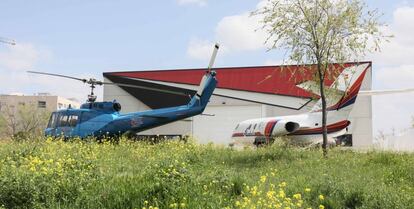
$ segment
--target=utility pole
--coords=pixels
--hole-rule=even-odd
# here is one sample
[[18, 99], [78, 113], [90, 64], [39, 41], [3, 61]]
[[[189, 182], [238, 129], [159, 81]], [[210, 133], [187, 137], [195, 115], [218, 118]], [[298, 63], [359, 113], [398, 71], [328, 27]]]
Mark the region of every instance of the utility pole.
[[0, 38], [0, 43], [8, 44], [12, 45], [16, 45], [16, 42], [13, 40], [1, 37]]

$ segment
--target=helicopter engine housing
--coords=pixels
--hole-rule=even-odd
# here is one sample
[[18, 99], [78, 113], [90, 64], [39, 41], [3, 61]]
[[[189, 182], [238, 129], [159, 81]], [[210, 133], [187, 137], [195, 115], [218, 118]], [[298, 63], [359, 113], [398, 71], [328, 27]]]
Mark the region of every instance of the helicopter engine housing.
[[113, 105], [113, 109], [117, 112], [119, 112], [121, 109], [121, 104], [117, 102], [114, 102]]

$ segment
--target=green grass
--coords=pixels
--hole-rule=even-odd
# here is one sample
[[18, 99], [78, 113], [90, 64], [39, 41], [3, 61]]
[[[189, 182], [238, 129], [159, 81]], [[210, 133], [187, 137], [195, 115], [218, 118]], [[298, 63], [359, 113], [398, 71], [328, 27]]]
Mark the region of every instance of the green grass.
[[172, 208], [253, 208], [286, 207], [297, 208], [414, 208], [414, 155], [379, 152], [361, 153], [336, 149], [330, 150], [328, 159], [323, 160], [321, 150], [306, 150], [278, 145], [255, 150], [249, 149], [238, 151], [229, 148], [180, 142], [164, 142], [153, 145], [148, 143], [123, 141], [119, 143], [70, 142], [38, 140], [34, 142], [0, 142], [0, 207], [9, 208]]

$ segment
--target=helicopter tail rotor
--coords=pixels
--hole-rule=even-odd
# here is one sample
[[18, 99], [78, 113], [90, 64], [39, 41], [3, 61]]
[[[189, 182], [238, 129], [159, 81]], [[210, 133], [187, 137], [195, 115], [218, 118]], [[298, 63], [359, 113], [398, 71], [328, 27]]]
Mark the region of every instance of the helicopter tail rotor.
[[214, 49], [209, 63], [208, 68], [208, 72], [210, 73], [215, 61], [219, 47], [220, 46], [217, 42], [214, 46]]

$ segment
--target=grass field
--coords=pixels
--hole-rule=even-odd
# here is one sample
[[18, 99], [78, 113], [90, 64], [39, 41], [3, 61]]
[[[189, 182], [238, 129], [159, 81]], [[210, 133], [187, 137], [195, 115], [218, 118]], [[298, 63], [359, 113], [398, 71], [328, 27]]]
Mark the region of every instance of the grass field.
[[306, 150], [277, 145], [256, 150], [250, 149], [236, 151], [229, 148], [178, 142], [164, 142], [153, 145], [149, 143], [122, 141], [118, 144], [89, 142], [68, 142], [45, 140], [40, 140], [33, 142], [18, 142], [0, 141], [0, 206], [4, 208], [230, 208], [414, 208], [414, 155], [378, 152], [358, 153], [350, 151], [331, 150], [328, 159], [323, 159], [320, 150]]

